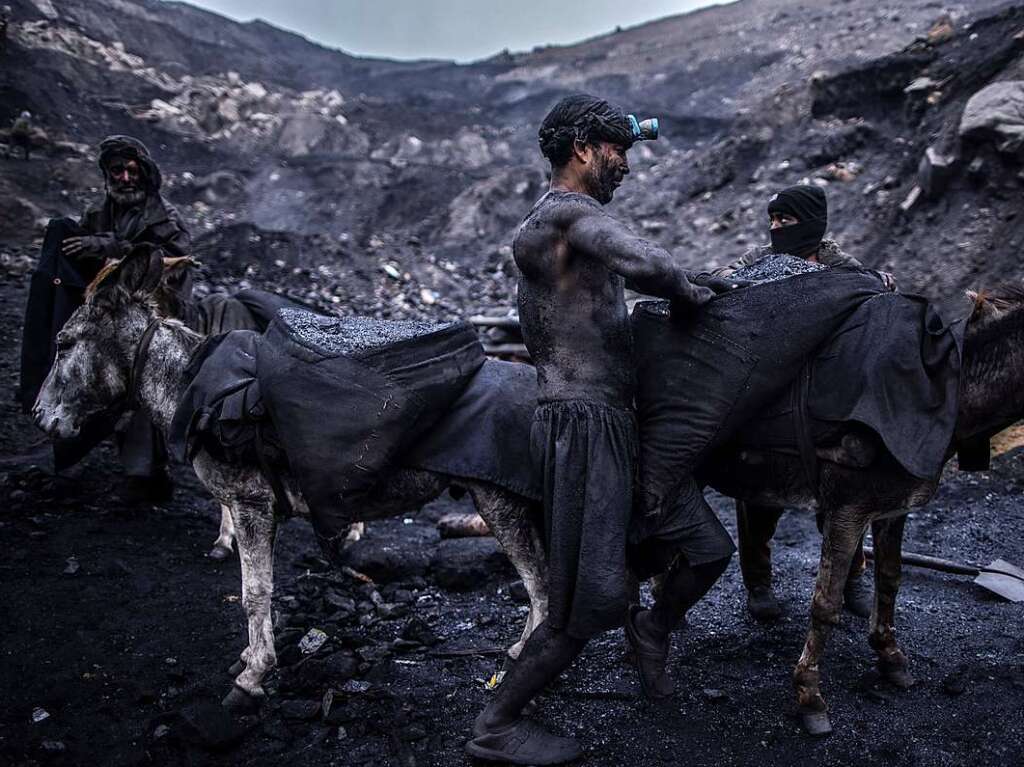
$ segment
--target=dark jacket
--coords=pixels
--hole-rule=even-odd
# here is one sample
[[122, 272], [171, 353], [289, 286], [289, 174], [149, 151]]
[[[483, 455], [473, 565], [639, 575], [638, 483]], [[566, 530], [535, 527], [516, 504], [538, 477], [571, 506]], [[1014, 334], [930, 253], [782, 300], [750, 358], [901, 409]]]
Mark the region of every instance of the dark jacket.
[[87, 234], [102, 239], [99, 260], [101, 264], [106, 258], [122, 258], [133, 245], [143, 243], [159, 245], [171, 256], [188, 256], [191, 250], [191, 240], [178, 212], [160, 193], [163, 177], [144, 144], [129, 136], [111, 136], [101, 142], [98, 163], [103, 174], [109, 160], [116, 155], [134, 158], [140, 165], [148, 186], [148, 196], [140, 208], [126, 210], [120, 209], [108, 194], [101, 207], [87, 210], [82, 216], [81, 227]]
[[[115, 153], [134, 157], [140, 164], [149, 183], [150, 193], [145, 202], [135, 210], [119, 211], [109, 196], [99, 208], [88, 210], [77, 224], [69, 219], [53, 219], [48, 226], [39, 262], [32, 278], [23, 331], [21, 373], [18, 398], [26, 412], [30, 410], [54, 359], [56, 334], [82, 302], [85, 289], [102, 267], [107, 258], [121, 258], [134, 244], [147, 243], [163, 247], [169, 255], [184, 256], [190, 253], [190, 238], [176, 210], [158, 194], [162, 179], [159, 170], [142, 143], [130, 137], [112, 135], [100, 144], [100, 167]], [[90, 236], [102, 238], [101, 257], [66, 258], [61, 251], [62, 240], [72, 236]]]

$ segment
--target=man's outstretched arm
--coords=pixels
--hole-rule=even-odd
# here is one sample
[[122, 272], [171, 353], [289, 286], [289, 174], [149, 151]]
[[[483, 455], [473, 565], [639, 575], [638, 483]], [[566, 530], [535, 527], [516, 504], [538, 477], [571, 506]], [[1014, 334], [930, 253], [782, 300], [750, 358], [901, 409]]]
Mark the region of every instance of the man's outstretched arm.
[[694, 284], [689, 278], [690, 274], [677, 264], [669, 252], [652, 242], [634, 234], [624, 225], [604, 213], [587, 211], [576, 218], [567, 230], [567, 243], [577, 252], [600, 261], [612, 271], [626, 278], [637, 290], [651, 295], [678, 300], [696, 306], [702, 305], [715, 295], [710, 288]]

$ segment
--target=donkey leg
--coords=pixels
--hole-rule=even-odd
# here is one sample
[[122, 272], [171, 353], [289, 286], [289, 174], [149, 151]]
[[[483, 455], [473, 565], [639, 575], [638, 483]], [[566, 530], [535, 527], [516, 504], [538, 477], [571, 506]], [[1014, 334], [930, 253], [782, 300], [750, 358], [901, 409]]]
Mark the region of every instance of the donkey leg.
[[802, 725], [809, 734], [817, 736], [829, 735], [832, 730], [825, 701], [820, 692], [820, 662], [833, 627], [838, 624], [843, 601], [843, 591], [857, 543], [866, 526], [865, 514], [854, 508], [841, 507], [832, 511], [825, 524], [820, 563], [811, 608], [811, 623], [802, 654], [793, 672], [793, 679]]
[[548, 602], [546, 564], [540, 535], [532, 521], [531, 506], [527, 500], [495, 487], [483, 485], [475, 485], [469, 488], [477, 509], [522, 580], [530, 601], [530, 610], [520, 639], [508, 649], [507, 654], [511, 660], [517, 659], [526, 641], [535, 628], [546, 619]]
[[907, 670], [908, 660], [898, 646], [894, 627], [896, 599], [901, 579], [901, 547], [906, 517], [901, 515], [893, 518], [877, 520], [872, 523], [875, 557], [875, 601], [870, 621], [869, 642], [878, 657], [878, 668], [884, 678], [897, 687], [905, 689], [913, 685], [915, 680]]
[[218, 538], [216, 540], [211, 550], [207, 556], [216, 560], [224, 560], [230, 557], [233, 550], [233, 546], [235, 535], [235, 531], [230, 508], [227, 505], [221, 504], [221, 518]]
[[273, 550], [276, 531], [276, 521], [271, 500], [262, 499], [235, 503], [231, 509], [235, 524], [242, 578], [242, 603], [247, 617], [249, 645], [241, 657], [247, 666], [234, 680], [234, 688], [222, 702], [230, 707], [249, 708], [260, 703], [266, 695], [261, 685], [263, 677], [277, 664], [271, 616], [271, 602], [273, 586]]

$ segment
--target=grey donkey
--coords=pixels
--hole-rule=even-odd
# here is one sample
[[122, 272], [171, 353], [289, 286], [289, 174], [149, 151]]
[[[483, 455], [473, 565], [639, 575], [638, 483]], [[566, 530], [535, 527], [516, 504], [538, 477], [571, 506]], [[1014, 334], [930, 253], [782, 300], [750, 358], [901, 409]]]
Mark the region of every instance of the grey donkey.
[[[76, 435], [89, 415], [133, 404], [144, 409], [157, 427], [166, 433], [185, 384], [183, 373], [191, 355], [204, 338], [164, 313], [161, 288], [165, 269], [160, 253], [142, 245], [122, 261], [103, 270], [87, 293], [86, 303], [75, 312], [57, 337], [57, 357], [32, 410], [37, 424], [50, 435], [65, 438]], [[276, 662], [271, 613], [273, 582], [273, 552], [277, 523], [273, 490], [256, 466], [222, 463], [201, 450], [192, 461], [195, 473], [214, 498], [230, 511], [241, 564], [242, 602], [248, 625], [248, 646], [242, 651], [233, 688], [224, 700], [226, 706], [253, 708], [266, 696], [261, 682]], [[507, 652], [511, 658], [517, 657], [530, 633], [547, 617], [546, 564], [530, 501], [493, 485], [424, 471], [396, 470], [384, 479], [365, 508], [364, 520], [379, 519], [416, 510], [456, 482], [467, 489], [481, 514], [522, 579], [530, 599], [530, 610], [521, 636]], [[284, 477], [285, 490], [297, 515], [308, 515], [308, 509], [292, 479]]]

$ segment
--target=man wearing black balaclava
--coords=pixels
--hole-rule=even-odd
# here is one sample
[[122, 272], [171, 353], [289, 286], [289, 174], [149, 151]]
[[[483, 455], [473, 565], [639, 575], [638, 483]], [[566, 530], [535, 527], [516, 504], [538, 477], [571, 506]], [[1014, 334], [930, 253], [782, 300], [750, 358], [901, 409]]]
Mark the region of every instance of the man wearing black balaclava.
[[[864, 268], [857, 259], [841, 250], [835, 241], [824, 238], [828, 225], [828, 211], [826, 194], [819, 186], [797, 185], [784, 189], [770, 198], [768, 205], [771, 245], [752, 248], [736, 261], [712, 273], [724, 278], [770, 254], [787, 254], [832, 267]], [[781, 606], [773, 591], [770, 543], [784, 509], [780, 507], [758, 506], [737, 500], [737, 522], [741, 571], [748, 594], [748, 609], [755, 619], [767, 622], [777, 620], [782, 614]], [[872, 589], [864, 577], [866, 560], [861, 546], [853, 562], [844, 594], [845, 605], [852, 613], [865, 617], [870, 615], [873, 597]], [[891, 274], [878, 272], [888, 289], [895, 289], [895, 281]]]
[[[518, 300], [524, 339], [538, 371], [539, 400], [531, 432], [531, 450], [541, 479], [548, 558], [549, 616], [533, 632], [491, 701], [476, 719], [467, 751], [475, 757], [521, 764], [557, 764], [577, 758], [581, 752], [574, 740], [557, 736], [521, 716], [524, 707], [571, 664], [591, 637], [623, 623], [633, 592], [627, 562], [627, 539], [632, 510], [638, 442], [634, 405], [635, 379], [631, 329], [623, 292], [627, 281], [644, 293], [670, 298], [681, 310], [692, 311], [732, 283], [684, 271], [668, 251], [635, 235], [603, 209], [629, 170], [626, 152], [643, 134], [639, 123], [602, 99], [581, 94], [563, 99], [549, 113], [538, 130], [541, 151], [551, 164], [550, 189], [535, 205], [516, 233], [512, 252], [520, 272]], [[671, 580], [656, 610], [642, 611], [632, 641], [649, 679], [663, 683], [669, 632], [686, 611], [720, 575], [725, 563]], [[733, 553], [730, 540], [724, 563]]]
[[[190, 237], [174, 207], [160, 193], [162, 176], [144, 143], [128, 136], [110, 136], [99, 144], [98, 164], [106, 185], [106, 196], [101, 206], [87, 210], [78, 223], [68, 218], [50, 220], [46, 231], [41, 256], [32, 280], [23, 334], [21, 373], [18, 397], [25, 412], [29, 412], [55, 357], [55, 336], [76, 308], [82, 304], [84, 290], [108, 261], [121, 258], [137, 244], [146, 243], [160, 247], [168, 257], [188, 256], [191, 249]], [[133, 500], [160, 500], [167, 497], [171, 489], [166, 475], [163, 442], [148, 420], [137, 412], [120, 435], [120, 454], [126, 480], [123, 494]], [[58, 471], [76, 463], [89, 449], [109, 433], [109, 425], [100, 425], [78, 440], [55, 444], [54, 466]], [[180, 291], [191, 292], [191, 281], [182, 281]]]
[[[770, 245], [753, 247], [735, 261], [712, 272], [715, 276], [726, 277], [770, 254], [787, 254], [832, 267], [864, 267], [857, 259], [843, 251], [835, 241], [824, 237], [828, 227], [828, 206], [824, 189], [810, 185], [795, 185], [782, 190], [769, 199], [768, 209]], [[891, 274], [878, 272], [889, 289], [895, 289], [895, 282]]]

